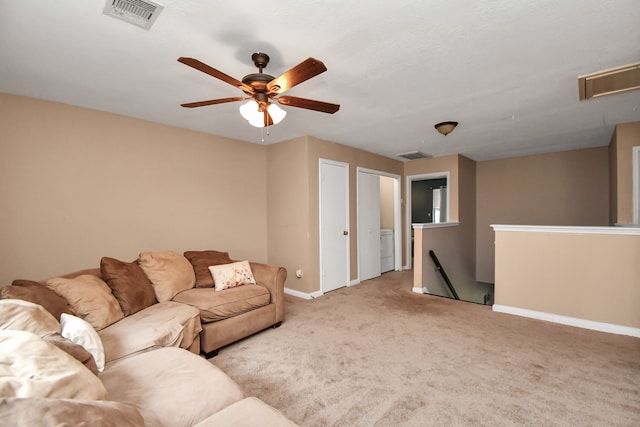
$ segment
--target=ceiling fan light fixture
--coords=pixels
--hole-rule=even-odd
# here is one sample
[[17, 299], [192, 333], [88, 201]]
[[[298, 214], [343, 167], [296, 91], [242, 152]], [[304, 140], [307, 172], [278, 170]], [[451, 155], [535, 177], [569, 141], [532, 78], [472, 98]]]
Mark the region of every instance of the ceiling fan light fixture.
[[259, 105], [255, 100], [251, 100], [246, 103], [240, 106], [239, 109], [240, 113], [244, 119], [250, 121], [256, 116], [262, 117], [262, 113], [259, 112]]
[[273, 124], [277, 124], [281, 122], [285, 117], [287, 113], [285, 110], [281, 109], [278, 105], [270, 103], [267, 110], [273, 121]]
[[[239, 110], [243, 118], [247, 120], [253, 127], [265, 127], [264, 111], [260, 111], [260, 105], [254, 100], [251, 100], [239, 107]], [[285, 117], [287, 112], [276, 105], [269, 102], [267, 109], [268, 112], [274, 125], [280, 123]]]
[[445, 121], [447, 122], [442, 122], [435, 125], [434, 126], [437, 131], [443, 135], [447, 135], [453, 131], [459, 123], [455, 121]]

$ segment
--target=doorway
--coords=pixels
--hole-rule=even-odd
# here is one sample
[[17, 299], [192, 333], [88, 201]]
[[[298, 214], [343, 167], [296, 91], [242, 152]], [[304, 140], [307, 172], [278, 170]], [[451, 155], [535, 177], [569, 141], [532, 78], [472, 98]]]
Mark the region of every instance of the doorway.
[[[406, 213], [407, 219], [406, 242], [407, 264], [408, 268], [412, 268], [413, 264], [413, 228], [412, 224], [417, 224], [440, 222], [445, 223], [450, 221], [450, 199], [449, 195], [450, 171], [432, 173], [408, 176], [406, 178], [407, 205]], [[438, 203], [434, 203], [434, 198], [438, 199]], [[436, 216], [438, 221], [433, 221]]]
[[400, 176], [380, 171], [357, 167], [357, 196], [358, 208], [357, 212], [358, 236], [358, 279], [361, 281], [380, 276], [384, 270], [402, 270], [402, 252]]

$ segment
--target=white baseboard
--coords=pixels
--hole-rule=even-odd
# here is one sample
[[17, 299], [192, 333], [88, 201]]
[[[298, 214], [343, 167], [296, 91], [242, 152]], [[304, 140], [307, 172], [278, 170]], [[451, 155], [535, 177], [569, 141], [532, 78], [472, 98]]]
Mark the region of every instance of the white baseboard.
[[514, 307], [494, 304], [492, 308], [493, 311], [526, 317], [572, 326], [621, 335], [626, 335], [640, 338], [640, 329], [631, 327], [601, 322], [542, 312]]
[[425, 287], [413, 287], [412, 290], [414, 293], [425, 294], [429, 294], [429, 292], [427, 288]]
[[322, 291], [318, 291], [311, 293], [306, 293], [299, 291], [291, 289], [285, 287], [284, 289], [284, 293], [289, 295], [308, 300], [317, 298], [318, 297], [323, 295]]

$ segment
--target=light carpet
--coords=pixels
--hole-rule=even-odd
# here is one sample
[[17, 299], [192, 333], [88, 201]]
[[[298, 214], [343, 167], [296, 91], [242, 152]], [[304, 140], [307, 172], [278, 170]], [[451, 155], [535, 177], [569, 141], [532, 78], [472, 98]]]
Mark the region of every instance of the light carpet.
[[640, 426], [640, 339], [594, 331], [493, 312], [491, 307], [412, 292], [412, 271], [386, 273], [381, 277], [328, 293], [312, 301], [285, 295], [285, 320], [280, 328], [267, 330], [224, 348], [210, 361], [225, 371], [250, 395], [256, 396], [279, 410], [301, 426], [512, 426]]

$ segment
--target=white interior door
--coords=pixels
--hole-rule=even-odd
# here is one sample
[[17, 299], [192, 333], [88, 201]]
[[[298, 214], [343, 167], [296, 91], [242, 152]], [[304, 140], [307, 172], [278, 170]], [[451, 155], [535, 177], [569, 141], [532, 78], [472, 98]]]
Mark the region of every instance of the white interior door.
[[358, 174], [358, 248], [359, 270], [359, 278], [361, 281], [370, 279], [381, 275], [380, 228], [380, 176], [360, 171]]
[[322, 293], [348, 286], [350, 277], [349, 266], [350, 259], [349, 252], [349, 241], [348, 164], [320, 159], [320, 192], [320, 284]]

